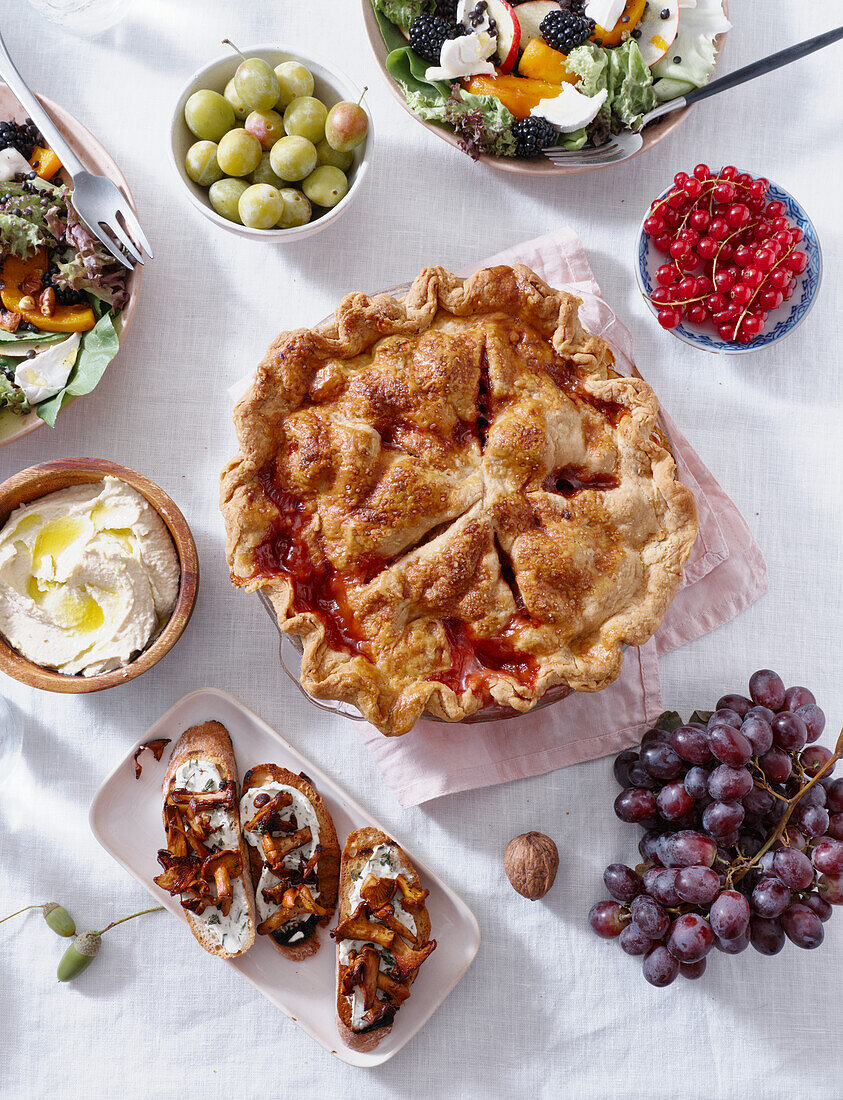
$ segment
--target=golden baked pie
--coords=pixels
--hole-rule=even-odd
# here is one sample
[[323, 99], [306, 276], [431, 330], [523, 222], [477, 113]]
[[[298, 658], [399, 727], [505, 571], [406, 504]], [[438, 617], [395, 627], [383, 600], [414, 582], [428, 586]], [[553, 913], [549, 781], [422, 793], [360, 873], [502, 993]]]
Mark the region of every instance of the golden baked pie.
[[315, 697], [350, 702], [386, 735], [403, 734], [424, 712], [455, 721], [491, 707], [529, 711], [552, 686], [593, 693], [612, 683], [621, 671], [623, 645], [641, 645], [656, 631], [679, 586], [698, 527], [694, 497], [677, 479], [676, 465], [657, 423], [657, 398], [642, 378], [618, 376], [608, 344], [583, 330], [578, 319], [579, 299], [550, 288], [526, 266], [500, 266], [462, 279], [438, 267], [423, 270], [402, 302], [386, 295], [349, 294], [326, 327], [284, 333], [272, 344], [234, 415], [241, 451], [223, 472], [221, 497], [232, 581], [250, 591], [261, 589], [270, 597], [281, 629], [303, 640], [301, 683]]

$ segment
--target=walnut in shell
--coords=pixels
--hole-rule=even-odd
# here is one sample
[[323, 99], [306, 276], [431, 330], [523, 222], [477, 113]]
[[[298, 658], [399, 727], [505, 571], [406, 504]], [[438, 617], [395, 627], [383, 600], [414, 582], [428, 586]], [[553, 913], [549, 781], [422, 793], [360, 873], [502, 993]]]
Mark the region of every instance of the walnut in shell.
[[559, 862], [558, 850], [554, 842], [547, 836], [539, 832], [531, 831], [513, 838], [506, 847], [504, 858], [504, 869], [514, 889], [523, 896], [531, 900], [535, 900], [545, 896], [554, 883]]

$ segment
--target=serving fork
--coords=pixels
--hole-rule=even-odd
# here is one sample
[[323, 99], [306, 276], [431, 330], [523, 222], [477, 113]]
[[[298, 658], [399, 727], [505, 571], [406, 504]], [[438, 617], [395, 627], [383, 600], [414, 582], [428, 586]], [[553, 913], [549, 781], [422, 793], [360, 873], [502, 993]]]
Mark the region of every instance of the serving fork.
[[112, 180], [92, 173], [85, 168], [37, 98], [28, 87], [13, 62], [0, 32], [0, 74], [57, 156], [73, 184], [72, 205], [80, 219], [115, 259], [131, 271], [137, 263], [144, 264], [144, 252], [149, 259], [153, 258], [153, 251], [129, 202]]
[[[752, 63], [690, 92], [660, 105], [643, 116], [642, 127], [669, 113], [689, 106], [779, 68], [843, 39], [843, 27], [839, 27]], [[629, 131], [612, 136], [606, 144], [585, 151], [569, 152], [559, 147], [549, 147], [542, 149], [545, 156], [557, 165], [568, 168], [596, 168], [621, 162], [637, 154], [643, 146], [642, 133]]]

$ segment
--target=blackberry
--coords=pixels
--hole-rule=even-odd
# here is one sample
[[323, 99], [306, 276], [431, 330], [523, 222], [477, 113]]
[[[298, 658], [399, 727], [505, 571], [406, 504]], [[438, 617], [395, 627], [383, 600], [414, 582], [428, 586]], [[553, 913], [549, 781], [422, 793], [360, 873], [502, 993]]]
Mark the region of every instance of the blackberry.
[[411, 49], [423, 58], [435, 62], [439, 61], [442, 44], [447, 40], [456, 38], [465, 33], [465, 29], [462, 25], [449, 22], [440, 16], [424, 14], [414, 18], [409, 31], [409, 40]]
[[531, 158], [539, 155], [543, 147], [554, 145], [558, 136], [555, 128], [546, 120], [539, 117], [531, 116], [513, 123], [512, 131], [516, 141], [516, 156], [524, 158]]
[[31, 119], [27, 118], [21, 125], [10, 120], [6, 121], [0, 121], [0, 150], [11, 147], [16, 149], [27, 159], [31, 156], [33, 148], [36, 144], [45, 145], [45, 140]]
[[457, 0], [435, 0], [434, 12], [436, 16], [440, 17], [449, 23], [456, 23]]
[[594, 21], [584, 16], [572, 12], [556, 11], [550, 11], [540, 23], [540, 31], [546, 43], [555, 49], [567, 54], [587, 40], [595, 29]]

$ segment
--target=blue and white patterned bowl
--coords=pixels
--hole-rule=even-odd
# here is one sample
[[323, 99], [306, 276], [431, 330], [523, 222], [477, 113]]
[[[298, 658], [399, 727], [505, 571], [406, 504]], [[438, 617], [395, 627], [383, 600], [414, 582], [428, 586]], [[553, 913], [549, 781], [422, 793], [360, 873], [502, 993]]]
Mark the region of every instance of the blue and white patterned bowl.
[[[815, 227], [802, 207], [786, 190], [771, 182], [767, 196], [768, 201], [779, 200], [785, 205], [788, 218], [802, 229], [805, 237], [798, 247], [806, 252], [809, 261], [805, 271], [798, 276], [792, 298], [770, 314], [765, 330], [748, 344], [722, 340], [713, 328], [693, 324], [684, 319], [678, 327], [668, 331], [686, 343], [703, 351], [726, 354], [740, 354], [755, 351], [772, 345], [795, 331], [806, 317], [816, 300], [822, 277], [822, 254]], [[640, 225], [636, 245], [635, 268], [638, 285], [652, 313], [657, 317], [658, 309], [649, 299], [657, 285], [656, 270], [671, 259], [653, 247], [650, 237], [644, 232], [643, 223], [649, 215], [649, 208]], [[658, 198], [663, 198], [671, 188], [667, 188]]]

